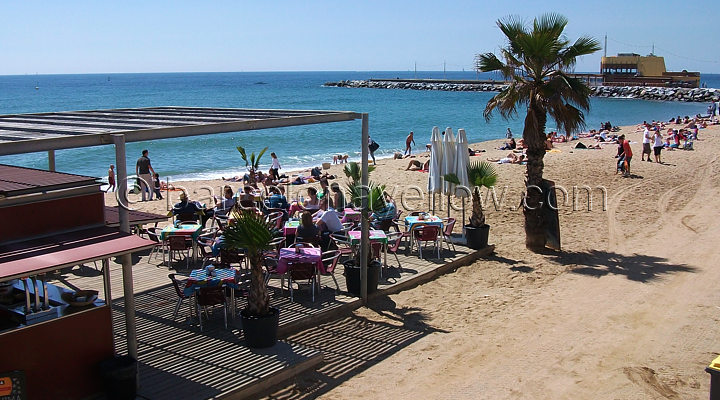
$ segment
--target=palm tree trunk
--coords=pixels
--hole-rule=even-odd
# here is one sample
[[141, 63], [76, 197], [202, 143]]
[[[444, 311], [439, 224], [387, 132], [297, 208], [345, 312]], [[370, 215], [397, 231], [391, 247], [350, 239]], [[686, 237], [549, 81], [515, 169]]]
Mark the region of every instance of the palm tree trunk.
[[251, 267], [251, 281], [250, 290], [248, 294], [248, 312], [252, 315], [267, 315], [269, 308], [269, 299], [262, 269], [262, 257], [258, 255], [251, 255], [249, 260]]
[[545, 225], [543, 215], [543, 204], [544, 196], [542, 189], [546, 135], [544, 133], [547, 118], [544, 110], [532, 100], [529, 105], [524, 127], [523, 136], [527, 151], [526, 190], [523, 212], [525, 218], [526, 248], [536, 252], [544, 249], [546, 243], [545, 234]]

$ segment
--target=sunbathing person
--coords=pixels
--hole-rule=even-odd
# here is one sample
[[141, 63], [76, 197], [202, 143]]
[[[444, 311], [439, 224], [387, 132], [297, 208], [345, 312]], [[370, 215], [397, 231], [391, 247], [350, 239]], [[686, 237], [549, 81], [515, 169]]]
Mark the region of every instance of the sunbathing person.
[[517, 145], [514, 139], [514, 138], [511, 137], [510, 139], [505, 142], [503, 146], [498, 149], [500, 150], [511, 150], [515, 149]]
[[411, 160], [406, 169], [406, 171], [410, 170], [411, 171], [424, 171], [429, 169], [429, 166], [430, 160], [428, 160], [423, 164], [421, 161], [417, 160]]
[[506, 157], [497, 159], [492, 159], [488, 158], [488, 161], [493, 162], [495, 162], [499, 164], [503, 164], [507, 163], [512, 164], [519, 164], [525, 161], [525, 156], [526, 155], [522, 154], [509, 153]]

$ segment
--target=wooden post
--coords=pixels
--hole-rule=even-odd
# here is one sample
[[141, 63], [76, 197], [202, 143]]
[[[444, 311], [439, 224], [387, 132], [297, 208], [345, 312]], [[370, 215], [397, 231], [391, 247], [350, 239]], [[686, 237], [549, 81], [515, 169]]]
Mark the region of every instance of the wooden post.
[[[135, 316], [135, 304], [133, 284], [133, 274], [130, 254], [125, 254], [120, 257], [122, 265], [124, 302], [125, 310], [126, 334], [128, 353], [130, 356], [137, 360], [138, 355], [137, 344], [137, 336]], [[123, 134], [112, 134], [113, 140], [115, 146], [116, 156], [117, 174], [118, 212], [119, 216], [120, 228], [122, 232], [130, 233], [128, 213], [127, 188], [127, 180], [125, 138]]]
[[362, 199], [361, 235], [360, 265], [361, 271], [361, 296], [364, 303], [367, 303], [367, 291], [368, 269], [367, 258], [368, 260], [369, 242], [368, 200], [368, 193], [365, 192], [368, 187], [368, 157], [369, 127], [368, 123], [369, 117], [367, 113], [362, 113], [361, 157], [362, 162], [361, 167], [361, 181], [363, 194]]
[[56, 171], [55, 158], [55, 154], [54, 150], [48, 150], [48, 170], [53, 172]]

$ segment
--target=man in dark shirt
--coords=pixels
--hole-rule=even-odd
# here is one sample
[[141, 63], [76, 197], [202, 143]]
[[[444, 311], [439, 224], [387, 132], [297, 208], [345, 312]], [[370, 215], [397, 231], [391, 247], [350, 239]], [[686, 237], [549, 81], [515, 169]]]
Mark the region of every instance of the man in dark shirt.
[[204, 212], [204, 210], [198, 203], [193, 201], [189, 201], [186, 193], [181, 191], [180, 198], [180, 202], [175, 204], [172, 210], [172, 214], [179, 220], [193, 220], [197, 221], [198, 212]]
[[148, 150], [142, 150], [142, 156], [136, 161], [136, 175], [140, 178], [141, 194], [141, 201], [146, 201], [146, 190], [149, 195], [148, 200], [152, 200], [153, 194], [153, 190], [151, 189], [152, 177], [151, 173], [155, 175], [155, 172], [151, 165], [150, 159], [148, 157]]

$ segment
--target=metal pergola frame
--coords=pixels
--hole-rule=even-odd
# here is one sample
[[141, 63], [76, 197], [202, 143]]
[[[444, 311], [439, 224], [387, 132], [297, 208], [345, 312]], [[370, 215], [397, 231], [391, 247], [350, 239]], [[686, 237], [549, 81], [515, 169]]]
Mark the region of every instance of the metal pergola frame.
[[[171, 138], [325, 123], [361, 120], [362, 184], [368, 186], [368, 114], [345, 111], [292, 110], [180, 107], [170, 106], [166, 107], [134, 108], [0, 115], [0, 156], [48, 151], [48, 170], [55, 171], [55, 150], [115, 144], [118, 192], [122, 202], [127, 203], [126, 143]], [[122, 267], [128, 354], [137, 359], [137, 337], [135, 319], [135, 307], [131, 259], [129, 254], [121, 257]], [[361, 293], [363, 300], [367, 302], [367, 288], [368, 220], [364, 212], [361, 224]], [[120, 231], [129, 232], [128, 209], [119, 206]], [[363, 209], [367, 209], [367, 197], [363, 201]]]

